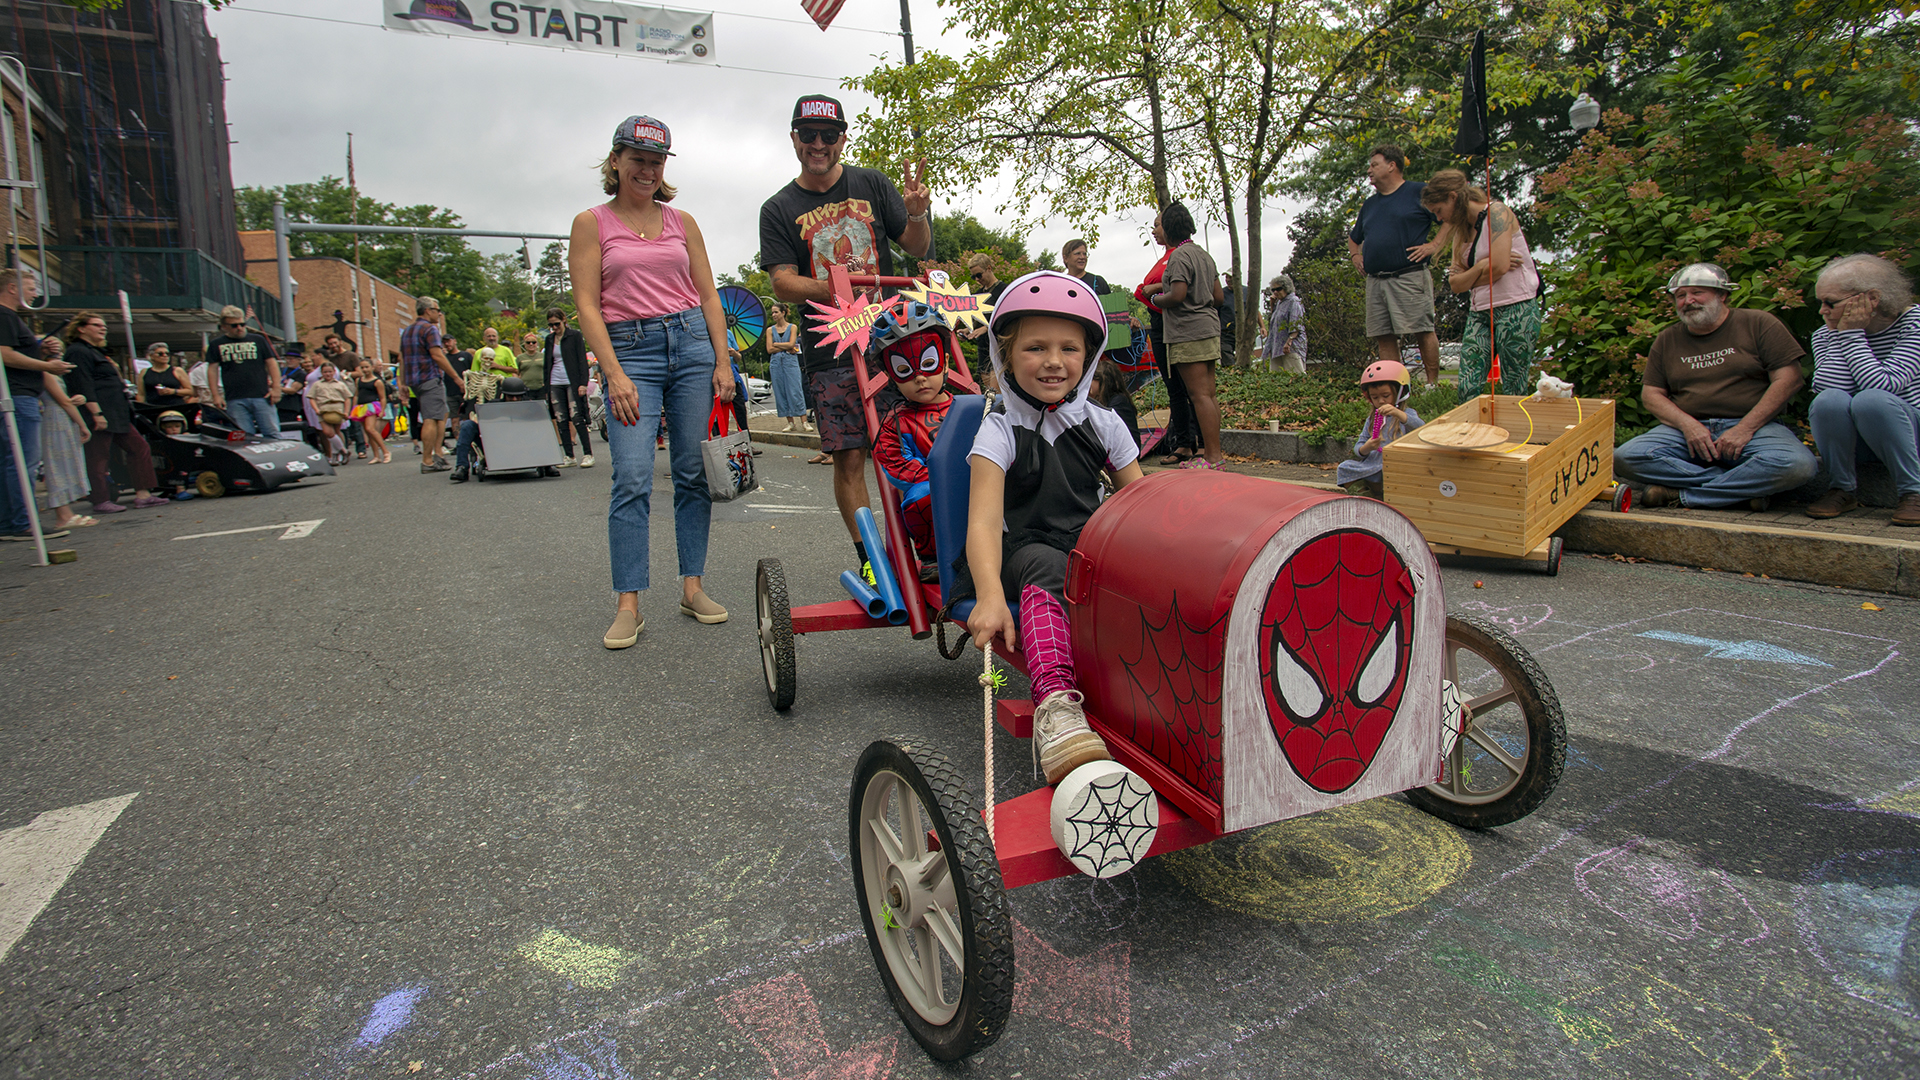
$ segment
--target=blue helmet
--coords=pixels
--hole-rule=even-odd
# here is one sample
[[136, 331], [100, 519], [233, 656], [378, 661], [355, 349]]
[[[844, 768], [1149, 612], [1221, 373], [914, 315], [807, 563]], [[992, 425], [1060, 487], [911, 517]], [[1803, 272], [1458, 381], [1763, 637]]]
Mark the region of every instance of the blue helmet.
[[944, 330], [949, 328], [944, 315], [931, 306], [922, 302], [909, 301], [896, 310], [884, 313], [875, 321], [873, 332], [875, 345], [883, 347], [905, 339], [916, 333], [929, 330]]

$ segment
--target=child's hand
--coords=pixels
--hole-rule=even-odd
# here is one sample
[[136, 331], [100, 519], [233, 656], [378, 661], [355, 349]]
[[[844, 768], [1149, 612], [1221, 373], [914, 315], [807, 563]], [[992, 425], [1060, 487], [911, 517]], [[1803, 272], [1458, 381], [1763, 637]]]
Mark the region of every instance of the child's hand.
[[1407, 419], [1406, 413], [1398, 407], [1388, 404], [1377, 405], [1376, 411], [1379, 415], [1392, 417], [1400, 422], [1405, 423]]
[[991, 600], [978, 600], [967, 621], [967, 629], [975, 647], [984, 651], [995, 636], [999, 634], [1009, 652], [1018, 648], [1018, 628], [1010, 610], [1004, 599]]
[[1356, 455], [1359, 457], [1364, 457], [1379, 449], [1382, 444], [1382, 440], [1378, 438], [1374, 438], [1361, 443], [1356, 449]]

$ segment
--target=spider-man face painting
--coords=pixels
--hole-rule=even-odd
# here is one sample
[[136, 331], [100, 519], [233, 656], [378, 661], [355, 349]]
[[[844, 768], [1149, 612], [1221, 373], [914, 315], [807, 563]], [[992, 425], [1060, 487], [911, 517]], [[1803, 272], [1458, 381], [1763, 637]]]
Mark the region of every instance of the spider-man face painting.
[[1366, 772], [1393, 721], [1405, 689], [1411, 655], [1415, 588], [1409, 569], [1389, 544], [1375, 533], [1354, 529], [1331, 532], [1306, 544], [1279, 569], [1261, 614], [1259, 673], [1267, 710], [1289, 765], [1302, 780], [1321, 792], [1338, 793], [1353, 785]]
[[884, 346], [882, 359], [888, 373], [897, 382], [907, 382], [919, 377], [939, 373], [946, 364], [939, 332], [928, 330], [913, 334], [900, 341]]

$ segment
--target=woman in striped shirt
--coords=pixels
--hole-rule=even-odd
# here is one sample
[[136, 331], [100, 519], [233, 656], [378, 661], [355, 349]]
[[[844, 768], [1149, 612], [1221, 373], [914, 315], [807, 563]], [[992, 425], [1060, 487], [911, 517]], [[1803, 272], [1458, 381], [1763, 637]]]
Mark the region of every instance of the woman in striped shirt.
[[1832, 518], [1857, 508], [1856, 462], [1878, 460], [1891, 472], [1899, 498], [1891, 524], [1920, 527], [1920, 306], [1914, 305], [1910, 281], [1896, 264], [1872, 254], [1857, 254], [1834, 260], [1817, 277], [1815, 292], [1825, 324], [1812, 335], [1814, 401], [1809, 414], [1816, 447], [1831, 476], [1832, 488], [1807, 508], [1808, 517]]

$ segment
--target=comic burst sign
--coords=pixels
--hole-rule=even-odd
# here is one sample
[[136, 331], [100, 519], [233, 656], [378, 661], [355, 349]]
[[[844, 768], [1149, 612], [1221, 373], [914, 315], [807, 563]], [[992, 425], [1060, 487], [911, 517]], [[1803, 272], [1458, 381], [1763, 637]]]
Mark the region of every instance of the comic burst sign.
[[875, 300], [863, 292], [844, 305], [837, 300], [825, 304], [815, 301], [808, 302], [817, 312], [810, 317], [824, 336], [823, 344], [831, 345], [836, 356], [851, 349], [863, 351], [868, 343], [875, 322], [883, 314], [889, 312], [901, 302], [898, 296]]
[[919, 290], [907, 290], [902, 293], [908, 299], [926, 304], [944, 315], [949, 326], [960, 329], [986, 325], [992, 309], [985, 294], [973, 294], [968, 284], [962, 283], [955, 289], [945, 271], [934, 271], [929, 274], [926, 288]]

